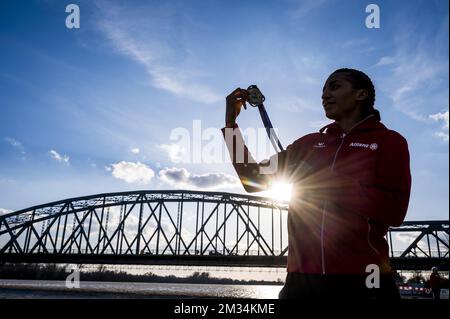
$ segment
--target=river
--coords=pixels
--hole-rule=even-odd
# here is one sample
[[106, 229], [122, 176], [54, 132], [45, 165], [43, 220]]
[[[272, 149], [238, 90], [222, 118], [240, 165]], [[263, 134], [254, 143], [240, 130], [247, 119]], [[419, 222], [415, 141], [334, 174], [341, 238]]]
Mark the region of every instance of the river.
[[13, 298], [18, 299], [41, 298], [63, 299], [72, 298], [186, 298], [240, 298], [263, 299], [276, 299], [282, 287], [281, 285], [240, 285], [206, 284], [160, 283], [139, 283], [117, 282], [96, 282], [80, 281], [80, 288], [67, 288], [65, 281], [31, 280], [8, 280], [0, 279], [0, 299], [8, 299]]

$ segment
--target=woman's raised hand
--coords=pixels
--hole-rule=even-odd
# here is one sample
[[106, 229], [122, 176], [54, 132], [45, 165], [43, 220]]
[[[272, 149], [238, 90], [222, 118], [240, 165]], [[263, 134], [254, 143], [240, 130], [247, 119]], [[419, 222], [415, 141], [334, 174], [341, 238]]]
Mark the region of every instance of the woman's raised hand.
[[226, 98], [226, 114], [225, 123], [227, 127], [231, 127], [236, 123], [236, 119], [241, 111], [241, 107], [247, 108], [245, 103], [248, 96], [247, 90], [239, 88], [237, 88], [230, 94]]

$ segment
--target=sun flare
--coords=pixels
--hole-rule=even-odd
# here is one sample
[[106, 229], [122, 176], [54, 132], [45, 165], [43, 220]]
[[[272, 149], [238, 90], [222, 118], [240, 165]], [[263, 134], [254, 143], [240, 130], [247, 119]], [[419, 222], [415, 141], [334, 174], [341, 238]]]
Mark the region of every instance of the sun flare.
[[277, 182], [272, 185], [272, 186], [267, 192], [267, 196], [277, 200], [289, 201], [291, 197], [292, 193], [292, 184], [290, 184], [283, 182]]

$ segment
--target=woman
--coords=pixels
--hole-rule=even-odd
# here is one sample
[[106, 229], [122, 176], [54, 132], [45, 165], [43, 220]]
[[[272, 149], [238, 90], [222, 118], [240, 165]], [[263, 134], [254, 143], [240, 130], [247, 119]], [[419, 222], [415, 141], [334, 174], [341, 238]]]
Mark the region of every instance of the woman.
[[[283, 151], [260, 163], [255, 162], [245, 145], [236, 122], [241, 108], [245, 103], [247, 92], [238, 88], [227, 97], [226, 127], [222, 130], [235, 168], [247, 192], [263, 191], [269, 187], [272, 180], [281, 178], [293, 184], [293, 192], [288, 213], [289, 248], [286, 283], [280, 294], [280, 298], [334, 297], [376, 299], [400, 299], [389, 262], [388, 245], [384, 237], [389, 226], [398, 226], [403, 222], [408, 206], [411, 182], [407, 141], [398, 133], [388, 129], [380, 122], [380, 113], [374, 108], [375, 90], [370, 78], [362, 72], [354, 69], [338, 69], [330, 75], [323, 88], [322, 99], [326, 117], [334, 121], [317, 132], [299, 138]], [[269, 166], [273, 170], [265, 170]]]
[[430, 284], [433, 295], [433, 297], [435, 300], [439, 300], [440, 298], [440, 289], [441, 291], [440, 284], [441, 279], [438, 272], [438, 268], [434, 266], [431, 269], [432, 272], [430, 276]]

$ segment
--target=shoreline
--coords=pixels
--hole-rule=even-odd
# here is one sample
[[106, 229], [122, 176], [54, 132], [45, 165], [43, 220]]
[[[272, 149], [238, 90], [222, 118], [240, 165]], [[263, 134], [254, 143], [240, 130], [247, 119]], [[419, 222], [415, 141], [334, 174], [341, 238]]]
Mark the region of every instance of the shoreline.
[[[266, 285], [247, 285], [225, 284], [183, 283], [152, 283], [118, 282], [80, 281], [80, 288], [68, 288], [65, 281], [57, 280], [6, 280], [0, 279], [0, 299], [17, 298], [36, 298], [65, 299], [76, 298], [87, 299], [168, 299], [202, 299], [206, 298], [213, 299], [224, 299], [235, 298], [239, 286], [244, 292], [253, 288], [281, 290], [282, 285], [274, 285], [270, 287]], [[254, 298], [245, 297], [249, 299], [259, 299], [255, 294]]]

